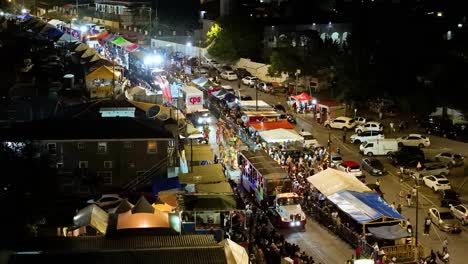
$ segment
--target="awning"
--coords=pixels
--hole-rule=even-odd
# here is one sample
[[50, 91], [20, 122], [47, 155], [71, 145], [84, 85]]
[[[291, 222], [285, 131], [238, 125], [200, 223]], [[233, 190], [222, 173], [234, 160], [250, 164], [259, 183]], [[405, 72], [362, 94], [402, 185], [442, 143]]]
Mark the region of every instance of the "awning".
[[404, 228], [399, 224], [394, 224], [396, 225], [384, 226], [372, 227], [368, 227], [369, 232], [370, 232], [375, 236], [382, 239], [391, 240], [399, 240], [397, 239], [405, 238], [411, 236], [411, 234], [406, 230], [408, 229]]
[[126, 50], [130, 52], [135, 50], [139, 47], [138, 44], [133, 44], [131, 45], [130, 45], [124, 48], [126, 49]]
[[97, 36], [98, 37], [96, 38], [101, 40], [109, 36], [110, 34], [111, 33], [105, 32], [102, 33]]
[[[225, 181], [226, 179], [225, 174], [224, 176], [223, 168], [221, 164], [210, 164], [212, 165], [207, 165], [193, 166], [193, 172], [187, 173], [179, 173], [179, 183], [194, 184], [215, 183]], [[187, 159], [190, 160], [190, 156], [188, 154]]]
[[308, 101], [313, 100], [311, 99], [313, 98], [306, 93], [304, 92], [300, 94], [295, 96], [292, 96], [290, 97], [298, 101]]
[[105, 66], [101, 66], [101, 67], [92, 72], [85, 76], [85, 80], [87, 81], [97, 79], [112, 79], [116, 80], [119, 79], [120, 75], [120, 72], [113, 70], [112, 67]]
[[61, 24], [62, 24], [66, 23], [62, 21], [57, 19], [53, 19], [47, 22], [47, 23], [52, 25], [56, 27]]
[[111, 42], [111, 43], [121, 47], [127, 47], [133, 45], [133, 43], [129, 41], [122, 37], [120, 37], [116, 39]]
[[363, 224], [371, 222], [378, 219], [382, 219], [383, 221], [390, 220], [402, 220], [404, 217], [399, 214], [396, 210], [392, 208], [382, 199], [380, 195], [374, 192], [370, 193], [360, 193], [346, 190], [338, 192], [327, 197], [327, 198], [344, 212], [353, 218], [357, 223]]
[[75, 51], [84, 51], [90, 48], [89, 47], [89, 46], [83, 43], [80, 43], [75, 49]]
[[56, 27], [50, 24], [45, 24], [45, 25], [41, 30], [39, 33], [44, 33], [50, 30], [51, 29], [55, 29]]
[[253, 123], [249, 125], [255, 129], [255, 130], [260, 131], [276, 129], [282, 128], [283, 129], [294, 129], [294, 125], [293, 125], [286, 120], [280, 120], [282, 121], [272, 122], [265, 122]]
[[225, 181], [225, 182], [214, 183], [206, 184], [197, 184], [195, 185], [195, 189], [197, 193], [210, 193], [215, 194], [213, 193], [220, 194], [231, 194], [234, 192], [233, 191], [230, 184], [229, 183]]
[[248, 254], [245, 248], [240, 245], [229, 239], [225, 239], [219, 243], [220, 245], [224, 246], [225, 253], [227, 262], [227, 264], [248, 264], [250, 263]]
[[78, 40], [74, 37], [68, 33], [64, 33], [57, 41], [59, 43], [63, 42], [67, 43], [71, 43], [78, 42]]
[[[194, 145], [192, 146], [193, 152], [193, 161], [198, 161], [213, 160], [214, 158], [214, 154], [212, 150], [211, 149], [210, 145], [206, 145], [204, 144], [202, 145]], [[184, 146], [185, 152], [185, 156], [188, 162], [191, 158], [191, 148], [190, 144]]]
[[199, 86], [204, 86], [208, 81], [208, 79], [207, 78], [202, 76], [202, 77], [197, 78], [192, 80], [193, 83]]
[[291, 129], [287, 129], [279, 128], [280, 129], [275, 129], [264, 131], [263, 131], [259, 133], [260, 137], [268, 143], [277, 143], [286, 142], [303, 141], [304, 139], [303, 137], [298, 134], [295, 130]]
[[343, 190], [347, 190], [361, 192], [372, 192], [372, 190], [354, 176], [348, 174], [348, 173], [336, 170], [331, 168], [326, 169], [307, 178], [308, 182], [317, 189], [324, 195], [327, 197], [333, 194]]
[[97, 52], [96, 50], [92, 48], [88, 48], [81, 56], [81, 58], [84, 58], [82, 59], [94, 56], [94, 55], [98, 53]]

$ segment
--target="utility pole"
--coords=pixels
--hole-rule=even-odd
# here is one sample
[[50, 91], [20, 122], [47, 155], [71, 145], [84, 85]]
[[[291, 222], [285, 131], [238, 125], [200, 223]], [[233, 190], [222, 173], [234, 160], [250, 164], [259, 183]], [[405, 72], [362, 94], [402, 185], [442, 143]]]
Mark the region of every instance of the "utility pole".
[[330, 128], [327, 130], [329, 130], [328, 133], [328, 166], [326, 167], [330, 168], [331, 166], [331, 142], [332, 144], [331, 139], [331, 135]]
[[255, 88], [255, 94], [256, 106], [256, 110], [258, 113], [258, 87], [256, 87], [256, 84], [254, 88]]
[[418, 222], [419, 216], [418, 218], [419, 206], [419, 171], [421, 167], [421, 165], [419, 161], [416, 167], [417, 171], [416, 175], [415, 173], [416, 189], [416, 214], [415, 233], [415, 246], [416, 258], [419, 258], [418, 237], [418, 228], [419, 224]]

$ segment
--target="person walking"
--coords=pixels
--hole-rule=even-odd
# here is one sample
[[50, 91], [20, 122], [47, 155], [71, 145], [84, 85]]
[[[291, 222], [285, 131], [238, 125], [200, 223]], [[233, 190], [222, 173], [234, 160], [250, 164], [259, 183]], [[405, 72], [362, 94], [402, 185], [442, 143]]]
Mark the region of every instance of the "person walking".
[[406, 223], [406, 227], [409, 232], [409, 233], [413, 234], [412, 229], [412, 225], [410, 221], [410, 218], [407, 218]]
[[407, 206], [410, 207], [412, 206], [412, 194], [410, 193], [408, 193], [406, 198], [407, 202]]
[[424, 235], [427, 235], [428, 236], [430, 231], [431, 223], [430, 215], [428, 214], [426, 218], [425, 217], [424, 226]]
[[400, 204], [398, 204], [397, 208], [396, 209], [397, 211], [401, 216], [402, 212], [402, 205]]
[[446, 236], [444, 240], [442, 243], [443, 248], [443, 252], [447, 252], [448, 250], [448, 241]]
[[389, 125], [390, 125], [390, 132], [395, 132], [394, 124], [392, 120]]
[[346, 144], [346, 130], [343, 130], [342, 139], [344, 144], [345, 142]]

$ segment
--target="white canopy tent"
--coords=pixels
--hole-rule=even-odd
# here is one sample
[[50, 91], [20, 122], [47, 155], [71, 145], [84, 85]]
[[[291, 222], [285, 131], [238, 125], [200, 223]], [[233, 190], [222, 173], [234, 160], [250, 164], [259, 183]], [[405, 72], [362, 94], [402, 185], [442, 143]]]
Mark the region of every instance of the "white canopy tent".
[[260, 137], [268, 143], [275, 143], [288, 142], [303, 141], [304, 139], [303, 137], [298, 134], [295, 130], [291, 129], [286, 129], [281, 128], [277, 129], [274, 129], [270, 130], [262, 131], [259, 133]]
[[219, 242], [220, 246], [224, 246], [225, 255], [226, 255], [227, 264], [249, 264], [249, 257], [245, 248], [241, 246], [233, 241], [229, 239], [224, 239], [223, 241]]
[[348, 173], [336, 170], [336, 169], [327, 168], [327, 169], [322, 171], [307, 178], [308, 182], [317, 189], [323, 194], [327, 197], [337, 192], [345, 190], [359, 192], [372, 192], [372, 190], [354, 176], [348, 174]]
[[241, 109], [246, 109], [244, 110], [252, 109], [256, 109], [257, 107], [262, 110], [269, 109], [267, 110], [271, 110], [275, 109], [270, 105], [264, 101], [260, 100], [259, 99], [257, 103], [255, 100], [242, 100], [239, 105]]

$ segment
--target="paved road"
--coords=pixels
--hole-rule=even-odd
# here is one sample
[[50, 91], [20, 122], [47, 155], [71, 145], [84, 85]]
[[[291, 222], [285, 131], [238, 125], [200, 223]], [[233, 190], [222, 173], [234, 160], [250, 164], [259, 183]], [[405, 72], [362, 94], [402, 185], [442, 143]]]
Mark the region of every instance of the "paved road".
[[[452, 264], [465, 263], [464, 259], [468, 257], [468, 226], [464, 226], [461, 234], [457, 235], [447, 234], [434, 227], [432, 228], [429, 236], [422, 235], [424, 217], [427, 215], [428, 208], [440, 206], [440, 196], [422, 185], [419, 189], [420, 199], [418, 215], [418, 240], [425, 246], [427, 253], [430, 249], [441, 250], [441, 242], [446, 237], [448, 238]], [[301, 114], [297, 115], [297, 130], [304, 129], [313, 133], [321, 145], [326, 145], [329, 135], [332, 141], [332, 150], [339, 147], [345, 159], [359, 161], [363, 158], [358, 152], [358, 146], [348, 143], [343, 143], [341, 131], [327, 129], [313, 121], [312, 115], [306, 115]], [[327, 251], [320, 249], [325, 247], [334, 248], [327, 243], [334, 240], [332, 235], [322, 234], [327, 238], [322, 241], [315, 241], [314, 236], [318, 229], [313, 227], [307, 229], [306, 233], [300, 234], [293, 233], [288, 236], [293, 240], [297, 239], [297, 243], [301, 246], [320, 256], [323, 255], [336, 261], [335, 257], [341, 258], [335, 254], [342, 251], [328, 251], [332, 254], [326, 254]], [[381, 188], [385, 194], [385, 199], [390, 203], [394, 202], [399, 203], [399, 199], [398, 194], [401, 190], [410, 191], [414, 183], [408, 181], [400, 182], [397, 172], [397, 168], [393, 167], [386, 161], [385, 157], [381, 157], [389, 173], [381, 179]], [[450, 151], [464, 154], [468, 154], [468, 143], [459, 142], [440, 137], [430, 136], [431, 146], [424, 149], [425, 154], [427, 159], [433, 159], [436, 154], [442, 151]], [[466, 163], [461, 167], [453, 168], [450, 175], [448, 177], [455, 189], [460, 193], [462, 201], [467, 205], [468, 197], [468, 167]], [[274, 105], [279, 103], [286, 106], [287, 95], [281, 94], [271, 95], [258, 91], [258, 99]], [[403, 215], [411, 220], [414, 227], [416, 218], [416, 209], [405, 207], [403, 211]], [[239, 93], [249, 95], [255, 100], [255, 89], [242, 85]], [[397, 132], [396, 133], [386, 134], [386, 138], [394, 138], [403, 134]], [[376, 178], [367, 174], [367, 182], [371, 183], [375, 182]], [[237, 82], [231, 82], [223, 81], [223, 83], [228, 84], [237, 89]], [[344, 260], [349, 254], [344, 253]], [[348, 132], [348, 138], [352, 133]], [[407, 133], [416, 131], [407, 131]], [[312, 226], [317, 224], [311, 223]]]

